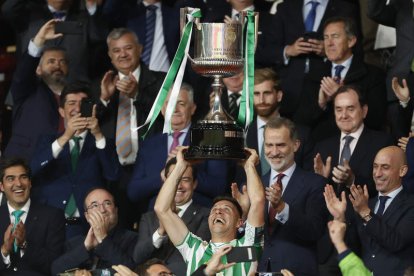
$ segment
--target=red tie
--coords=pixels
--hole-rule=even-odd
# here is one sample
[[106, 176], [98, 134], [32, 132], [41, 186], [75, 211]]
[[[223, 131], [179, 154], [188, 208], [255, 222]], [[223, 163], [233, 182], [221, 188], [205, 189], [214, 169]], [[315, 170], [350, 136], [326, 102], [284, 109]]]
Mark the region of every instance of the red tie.
[[[276, 218], [275, 220], [276, 213], [277, 215], [276, 209], [273, 208], [271, 204], [269, 207], [269, 229], [271, 229], [271, 228], [275, 222]], [[276, 180], [275, 184], [280, 187], [281, 190], [283, 191], [282, 179], [285, 175], [282, 173], [281, 173], [276, 176]]]

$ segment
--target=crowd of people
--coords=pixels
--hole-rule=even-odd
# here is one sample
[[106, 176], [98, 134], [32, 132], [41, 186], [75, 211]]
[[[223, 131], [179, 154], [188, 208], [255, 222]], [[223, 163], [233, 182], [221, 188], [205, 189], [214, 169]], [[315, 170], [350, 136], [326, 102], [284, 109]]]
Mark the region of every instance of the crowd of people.
[[[414, 127], [412, 96], [414, 89], [414, 38], [413, 1], [409, 0], [169, 0], [2, 0], [2, 19], [13, 27], [16, 63], [9, 86], [0, 85], [0, 157], [0, 240], [1, 248], [0, 275], [179, 275], [253, 275], [257, 272], [277, 272], [285, 276], [387, 275], [414, 275]], [[162, 132], [170, 92], [151, 125], [142, 127], [156, 100], [180, 42], [180, 7], [192, 7], [201, 9], [201, 22], [239, 23], [242, 10], [259, 12], [254, 70], [253, 120], [245, 133], [245, 160], [209, 159], [193, 162], [183, 158], [191, 140], [191, 126], [206, 116], [214, 102], [210, 79], [197, 74], [187, 64], [170, 123], [171, 133]], [[244, 72], [223, 79], [221, 98], [222, 107], [230, 117], [237, 119], [245, 80]], [[377, 48], [384, 25], [391, 26], [385, 38], [396, 41], [392, 47]]]

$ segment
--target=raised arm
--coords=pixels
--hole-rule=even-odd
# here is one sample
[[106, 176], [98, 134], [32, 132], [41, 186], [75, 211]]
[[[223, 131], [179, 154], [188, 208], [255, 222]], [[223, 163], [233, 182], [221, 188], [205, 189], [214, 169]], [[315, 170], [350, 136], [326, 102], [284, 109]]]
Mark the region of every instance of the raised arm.
[[174, 200], [178, 184], [179, 184], [181, 177], [190, 163], [184, 160], [183, 153], [183, 149], [186, 149], [188, 147], [179, 147], [177, 155], [177, 162], [173, 170], [164, 183], [157, 197], [155, 204], [154, 209], [160, 221], [164, 226], [169, 238], [174, 245], [178, 245], [182, 243], [189, 231], [187, 227], [180, 217], [171, 209], [172, 204], [174, 204]]
[[258, 156], [256, 151], [252, 149], [247, 148], [245, 149], [249, 155], [248, 159], [244, 163], [244, 168], [246, 173], [247, 181], [247, 191], [250, 201], [250, 208], [247, 216], [247, 220], [250, 225], [255, 227], [264, 226], [264, 215], [265, 199], [265, 195], [263, 185], [255, 167], [259, 160]]

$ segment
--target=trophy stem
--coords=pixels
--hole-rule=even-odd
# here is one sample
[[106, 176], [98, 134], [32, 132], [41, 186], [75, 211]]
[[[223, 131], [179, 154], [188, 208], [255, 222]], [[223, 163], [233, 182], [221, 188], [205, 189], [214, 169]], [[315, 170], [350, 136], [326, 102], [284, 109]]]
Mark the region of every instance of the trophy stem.
[[213, 91], [214, 95], [214, 101], [212, 107], [210, 111], [204, 119], [204, 120], [212, 122], [216, 122], [233, 121], [233, 119], [223, 108], [221, 102], [221, 97], [223, 85], [221, 80], [221, 76], [215, 74], [214, 79], [214, 80], [211, 86], [212, 86]]

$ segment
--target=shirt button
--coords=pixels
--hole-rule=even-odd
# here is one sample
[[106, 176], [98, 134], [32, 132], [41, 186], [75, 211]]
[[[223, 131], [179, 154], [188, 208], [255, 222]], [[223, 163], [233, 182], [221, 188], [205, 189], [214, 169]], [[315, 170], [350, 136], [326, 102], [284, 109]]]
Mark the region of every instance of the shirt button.
[[371, 254], [373, 255], [370, 257], [375, 258], [375, 254]]
[[66, 204], [66, 200], [63, 200], [62, 203], [65, 204]]

